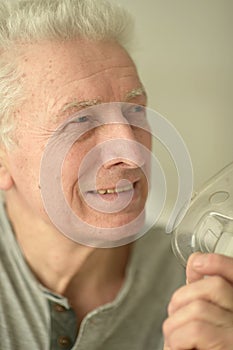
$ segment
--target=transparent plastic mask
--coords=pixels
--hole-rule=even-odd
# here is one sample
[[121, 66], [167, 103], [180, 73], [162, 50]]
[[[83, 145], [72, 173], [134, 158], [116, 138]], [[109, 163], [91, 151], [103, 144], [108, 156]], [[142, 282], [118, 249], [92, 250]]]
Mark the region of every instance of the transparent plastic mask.
[[195, 252], [213, 252], [233, 257], [233, 163], [231, 163], [207, 182], [203, 188], [197, 193], [196, 192], [193, 198], [190, 207], [181, 223], [173, 233], [172, 244], [173, 250], [176, 256], [183, 265], [185, 266], [190, 255]]

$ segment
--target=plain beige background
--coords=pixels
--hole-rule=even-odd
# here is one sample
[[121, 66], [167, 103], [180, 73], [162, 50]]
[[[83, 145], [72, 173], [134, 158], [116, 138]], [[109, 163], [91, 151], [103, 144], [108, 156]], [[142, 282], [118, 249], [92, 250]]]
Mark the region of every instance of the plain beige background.
[[[149, 106], [157, 111], [173, 123], [182, 136], [189, 150], [192, 159], [194, 172], [194, 189], [197, 190], [200, 185], [223, 167], [233, 160], [233, 117], [232, 113], [233, 93], [233, 0], [115, 0], [126, 8], [135, 17], [135, 29], [136, 39], [133, 49], [133, 56], [137, 64], [140, 75], [149, 95]], [[167, 205], [171, 207], [177, 192], [177, 174], [170, 157], [162, 146], [156, 144], [155, 152], [159, 159], [165, 172], [168, 185], [168, 196]]]

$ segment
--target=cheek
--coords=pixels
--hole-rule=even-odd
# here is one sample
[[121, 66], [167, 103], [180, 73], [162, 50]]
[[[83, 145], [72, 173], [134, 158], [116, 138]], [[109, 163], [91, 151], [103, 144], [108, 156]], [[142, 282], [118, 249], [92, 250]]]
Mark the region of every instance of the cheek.
[[16, 188], [18, 191], [23, 193], [31, 191], [35, 191], [36, 188], [37, 190], [39, 185], [40, 163], [41, 158], [37, 151], [32, 149], [33, 148], [29, 146], [26, 148], [15, 151], [11, 154], [9, 163], [10, 171], [13, 180]]
[[150, 151], [152, 150], [152, 139], [151, 134], [147, 131], [143, 130], [139, 128], [135, 128], [134, 132], [136, 140], [144, 146]]
[[67, 155], [65, 156], [63, 164], [61, 171], [62, 175], [62, 184], [65, 191], [69, 193], [73, 190], [73, 186], [77, 184], [79, 171], [82, 161], [85, 157], [89, 150], [91, 150], [94, 146], [93, 142], [90, 142], [86, 141], [84, 142], [76, 142], [71, 148]]

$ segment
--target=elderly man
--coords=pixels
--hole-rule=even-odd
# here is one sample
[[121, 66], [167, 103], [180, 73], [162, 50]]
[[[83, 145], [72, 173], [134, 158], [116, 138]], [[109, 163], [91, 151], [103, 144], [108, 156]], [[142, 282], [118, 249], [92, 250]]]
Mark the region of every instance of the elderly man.
[[[144, 161], [137, 151], [138, 143], [143, 149], [150, 150], [150, 138], [148, 130], [125, 122], [125, 115], [137, 116], [146, 104], [146, 95], [133, 62], [124, 47], [128, 32], [129, 17], [124, 11], [101, 0], [16, 0], [1, 2], [0, 8], [1, 82], [0, 86], [1, 112], [0, 187], [3, 193], [0, 221], [0, 328], [1, 350], [46, 349], [112, 350], [119, 349], [149, 350], [162, 349], [163, 343], [161, 332], [162, 324], [166, 316], [166, 307], [172, 292], [182, 283], [183, 273], [175, 263], [169, 249], [169, 237], [159, 232], [151, 231], [136, 241], [130, 240], [123, 244], [103, 248], [70, 239], [69, 232], [61, 232], [57, 221], [69, 231], [72, 215], [66, 213], [56, 192], [46, 188], [47, 180], [51, 187], [59, 178], [67, 205], [86, 227], [95, 228], [89, 232], [77, 229], [81, 237], [100, 236], [103, 228], [107, 228], [106, 241], [112, 231], [128, 224], [138, 218], [144, 207], [147, 195], [147, 178], [139, 166]], [[169, 306], [169, 317], [164, 324], [165, 341], [170, 349], [180, 349], [231, 350], [233, 342], [233, 259], [212, 255], [207, 256], [199, 254], [191, 257], [187, 270], [188, 284], [177, 291]], [[107, 202], [110, 207], [118, 192], [124, 198], [132, 194], [129, 204], [116, 213], [95, 209], [85, 199], [91, 198], [90, 203]], [[87, 168], [83, 170], [82, 162], [93, 148], [114, 140], [123, 145], [126, 139], [128, 147], [106, 147], [89, 160]], [[95, 164], [97, 158], [108, 151], [111, 155], [101, 159], [96, 176], [96, 187], [86, 180]], [[63, 158], [61, 173], [56, 173], [54, 167], [68, 142], [69, 146]], [[93, 115], [101, 116], [106, 112], [104, 121], [86, 129], [86, 125], [93, 122]], [[82, 169], [80, 178], [84, 178], [84, 191], [80, 190], [77, 174]], [[55, 217], [54, 221], [49, 214], [54, 207]], [[133, 159], [125, 156], [125, 152], [134, 154]], [[70, 138], [75, 132], [76, 141]], [[41, 174], [44, 159], [45, 165]]]

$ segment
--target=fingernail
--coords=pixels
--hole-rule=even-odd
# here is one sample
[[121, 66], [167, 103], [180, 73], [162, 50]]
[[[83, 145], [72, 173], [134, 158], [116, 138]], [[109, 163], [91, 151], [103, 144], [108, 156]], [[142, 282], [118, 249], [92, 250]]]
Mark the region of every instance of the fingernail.
[[208, 255], [206, 254], [200, 254], [202, 253], [198, 254], [197, 255], [194, 260], [193, 263], [193, 267], [196, 268], [202, 268], [206, 263], [206, 262]]

